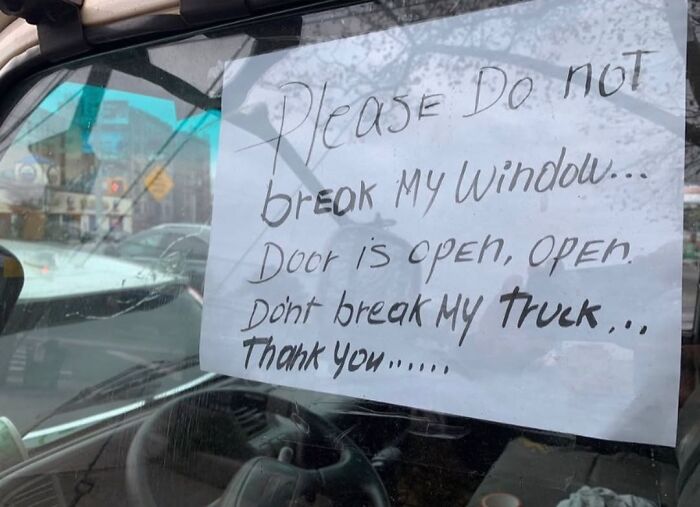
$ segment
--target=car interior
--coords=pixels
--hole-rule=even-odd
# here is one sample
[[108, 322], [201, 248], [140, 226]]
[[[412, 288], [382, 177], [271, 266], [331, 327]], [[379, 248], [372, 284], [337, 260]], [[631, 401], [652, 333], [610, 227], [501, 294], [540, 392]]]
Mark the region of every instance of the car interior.
[[[10, 417], [21, 432], [28, 456], [3, 467], [3, 435], [0, 430], [0, 506], [204, 505], [213, 507], [352, 506], [589, 507], [696, 507], [700, 505], [700, 301], [698, 297], [700, 256], [696, 255], [699, 203], [688, 201], [684, 207], [683, 313], [677, 442], [673, 447], [592, 438], [416, 409], [401, 405], [332, 394], [322, 385], [317, 392], [200, 371], [198, 357], [205, 261], [212, 207], [209, 178], [217, 156], [222, 93], [225, 87], [249, 88], [261, 77], [251, 70], [224, 83], [224, 63], [302, 46], [516, 4], [506, 0], [431, 1], [419, 0], [382, 0], [375, 2], [259, 2], [237, 2], [248, 14], [236, 20], [218, 17], [216, 0], [190, 18], [204, 20], [184, 27], [181, 16], [166, 13], [92, 28], [88, 35], [96, 50], [61, 60], [21, 80], [0, 104], [4, 119], [0, 132], [0, 163], [13, 163], [20, 149], [64, 171], [62, 192], [69, 196], [88, 195], [97, 177], [97, 152], [114, 154], [109, 163], [121, 163], [128, 148], [134, 182], [160, 167], [171, 167], [175, 191], [132, 187], [130, 178], [97, 196], [95, 216], [105, 215], [108, 225], [95, 237], [82, 236], [81, 223], [57, 218], [47, 238], [36, 234], [35, 215], [28, 211], [0, 232], [0, 281], [0, 416]], [[685, 184], [699, 185], [700, 123], [700, 12], [697, 1], [688, 1]], [[66, 269], [83, 256], [94, 266], [83, 276], [96, 278], [89, 294], [28, 295], [22, 287]], [[560, 504], [584, 488], [600, 488], [643, 499], [648, 503]], [[57, 254], [33, 253], [24, 260], [12, 250], [12, 233], [24, 242], [51, 243]], [[411, 291], [419, 282], [399, 274], [380, 282], [391, 292]], [[387, 243], [400, 243], [379, 216], [375, 226]], [[313, 170], [299, 175], [302, 187], [322, 188]], [[353, 223], [340, 221], [338, 237], [351, 240]], [[176, 223], [187, 224], [165, 242], [160, 234]], [[116, 167], [106, 172], [110, 182], [128, 169]], [[486, 503], [496, 494], [520, 503]], [[275, 133], [274, 125], [265, 125], [260, 139]], [[397, 72], [399, 63], [386, 62], [386, 73]], [[72, 281], [51, 282], [68, 292]], [[121, 271], [120, 278], [110, 281], [105, 273]], [[107, 140], [101, 149], [96, 144], [100, 134]], [[208, 229], [188, 231], [194, 222]], [[78, 216], [64, 209], [55, 215]]]

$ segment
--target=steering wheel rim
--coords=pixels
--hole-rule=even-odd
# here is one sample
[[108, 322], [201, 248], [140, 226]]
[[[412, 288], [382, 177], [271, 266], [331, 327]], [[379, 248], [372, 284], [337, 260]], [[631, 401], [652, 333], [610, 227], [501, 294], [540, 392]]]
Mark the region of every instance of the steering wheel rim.
[[[340, 454], [340, 458], [336, 463], [315, 469], [302, 469], [292, 464], [286, 464], [298, 472], [302, 471], [309, 480], [316, 483], [321, 491], [337, 493], [362, 491], [375, 507], [391, 507], [388, 494], [380, 477], [365, 455], [348, 436], [332, 424], [305, 407], [285, 398], [243, 387], [211, 389], [186, 394], [169, 401], [156, 409], [139, 427], [129, 447], [126, 462], [126, 487], [129, 504], [140, 507], [159, 507], [151, 488], [146, 470], [149, 464], [148, 442], [163, 417], [182, 403], [200, 397], [210, 396], [218, 393], [243, 396], [249, 395], [260, 400], [270, 413], [292, 420], [297, 425], [305, 425], [307, 434], [313, 430], [328, 441]], [[362, 478], [359, 482], [349, 484], [347, 480], [348, 475]], [[237, 472], [229, 483], [230, 487], [236, 478]], [[168, 423], [166, 430], [166, 435], [172, 426]]]

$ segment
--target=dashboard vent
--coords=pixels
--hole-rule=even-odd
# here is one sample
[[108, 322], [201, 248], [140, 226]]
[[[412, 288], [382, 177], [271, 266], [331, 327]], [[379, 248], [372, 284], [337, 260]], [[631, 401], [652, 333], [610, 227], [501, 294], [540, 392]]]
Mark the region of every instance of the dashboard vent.
[[64, 507], [65, 503], [59, 490], [56, 480], [53, 476], [43, 475], [27, 481], [4, 498], [0, 500], [1, 505], [9, 507]]
[[242, 406], [234, 409], [232, 413], [236, 418], [248, 437], [252, 437], [258, 434], [267, 428], [267, 417], [265, 412], [256, 407]]

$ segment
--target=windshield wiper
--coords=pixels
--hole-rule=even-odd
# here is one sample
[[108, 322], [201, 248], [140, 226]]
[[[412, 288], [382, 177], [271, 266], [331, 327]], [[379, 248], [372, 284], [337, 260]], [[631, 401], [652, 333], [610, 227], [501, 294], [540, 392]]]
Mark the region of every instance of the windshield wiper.
[[191, 368], [199, 364], [199, 357], [197, 353], [174, 361], [164, 360], [153, 361], [145, 364], [139, 364], [127, 369], [116, 375], [100, 383], [83, 389], [75, 395], [55, 408], [48, 414], [42, 417], [29, 428], [25, 433], [29, 433], [51, 418], [63, 413], [80, 409], [98, 403], [103, 403], [115, 400], [131, 399], [137, 397], [146, 397], [160, 386], [153, 381], [173, 373]]

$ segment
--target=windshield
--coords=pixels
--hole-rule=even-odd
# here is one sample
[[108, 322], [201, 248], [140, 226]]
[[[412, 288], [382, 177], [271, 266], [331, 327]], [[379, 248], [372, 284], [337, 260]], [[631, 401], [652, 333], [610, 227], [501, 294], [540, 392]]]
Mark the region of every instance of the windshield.
[[697, 355], [700, 209], [697, 2], [598, 0], [580, 3], [538, 0], [530, 2], [366, 2], [312, 8], [65, 63], [22, 84], [24, 94], [6, 112], [0, 131], [0, 245], [22, 264], [23, 288], [0, 333], [0, 504], [19, 504], [39, 491], [52, 504], [133, 505], [466, 505], [470, 507], [700, 506], [700, 424]]
[[[88, 401], [64, 407], [56, 416], [52, 414], [58, 407], [77, 395], [133, 369], [163, 362], [179, 364], [198, 354], [198, 322], [202, 306], [183, 286], [149, 291], [130, 291], [116, 290], [111, 294], [61, 301], [65, 314], [46, 323], [46, 306], [20, 301], [3, 339], [3, 387], [1, 398], [5, 414], [11, 415], [13, 421], [23, 434], [35, 429], [79, 418], [73, 411], [79, 409], [89, 414], [108, 409], [101, 404], [120, 404], [154, 394], [190, 380], [201, 373], [192, 368], [170, 378], [148, 380], [147, 375], [133, 388], [120, 392], [103, 390], [101, 397], [93, 395]], [[37, 322], [35, 327], [13, 330], [14, 322]], [[88, 309], [94, 305], [99, 309], [93, 314], [80, 312], [79, 308]]]

